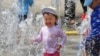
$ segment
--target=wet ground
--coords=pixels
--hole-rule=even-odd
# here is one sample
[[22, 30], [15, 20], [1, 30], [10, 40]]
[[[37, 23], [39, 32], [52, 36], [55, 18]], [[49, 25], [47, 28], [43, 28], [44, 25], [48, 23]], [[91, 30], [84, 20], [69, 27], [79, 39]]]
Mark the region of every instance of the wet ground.
[[68, 35], [67, 37], [67, 41], [66, 45], [64, 49], [64, 52], [62, 52], [66, 54], [66, 56], [76, 56], [78, 49], [79, 37], [79, 35]]

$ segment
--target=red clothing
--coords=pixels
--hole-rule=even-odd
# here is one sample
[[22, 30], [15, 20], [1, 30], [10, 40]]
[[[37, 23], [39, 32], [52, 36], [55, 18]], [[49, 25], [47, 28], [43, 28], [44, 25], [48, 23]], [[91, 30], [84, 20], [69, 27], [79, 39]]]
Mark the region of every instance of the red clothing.
[[52, 53], [44, 53], [44, 55], [42, 56], [60, 56], [60, 54], [57, 50], [56, 52], [51, 54]]

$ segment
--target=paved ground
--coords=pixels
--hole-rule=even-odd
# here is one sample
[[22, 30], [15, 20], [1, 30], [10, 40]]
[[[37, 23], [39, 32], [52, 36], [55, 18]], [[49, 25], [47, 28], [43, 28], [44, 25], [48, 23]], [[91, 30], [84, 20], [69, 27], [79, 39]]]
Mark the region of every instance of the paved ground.
[[70, 35], [66, 38], [68, 38], [66, 46], [66, 56], [76, 56], [78, 49], [79, 37], [79, 35]]

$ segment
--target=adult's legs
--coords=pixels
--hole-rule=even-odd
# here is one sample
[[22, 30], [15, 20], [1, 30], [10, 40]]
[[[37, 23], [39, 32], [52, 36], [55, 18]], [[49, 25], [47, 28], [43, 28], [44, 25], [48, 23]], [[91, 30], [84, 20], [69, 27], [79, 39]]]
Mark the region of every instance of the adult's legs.
[[22, 20], [23, 21], [27, 19], [27, 15], [20, 15], [18, 16], [19, 18], [19, 24]]
[[88, 12], [87, 11], [87, 6], [84, 6], [84, 4], [85, 0], [80, 0], [83, 10], [84, 13]]

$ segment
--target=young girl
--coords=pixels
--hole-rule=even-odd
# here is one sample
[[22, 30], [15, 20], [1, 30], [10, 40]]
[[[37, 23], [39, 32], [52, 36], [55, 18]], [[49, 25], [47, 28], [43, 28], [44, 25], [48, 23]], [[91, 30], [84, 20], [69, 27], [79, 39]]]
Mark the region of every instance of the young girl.
[[[33, 40], [32, 38], [31, 42], [33, 43], [34, 42], [42, 42], [43, 44], [43, 54], [44, 52], [43, 56], [60, 56], [60, 52], [59, 52], [61, 47], [63, 47], [66, 41], [66, 36], [61, 29], [56, 27], [57, 23], [56, 23], [58, 18], [57, 14], [54, 8], [52, 7], [47, 7], [49, 8], [44, 8], [42, 11], [43, 16], [44, 18], [44, 22], [45, 26], [41, 28], [39, 35], [37, 36], [38, 37]], [[61, 40], [60, 44], [58, 41], [58, 40], [60, 36]]]

